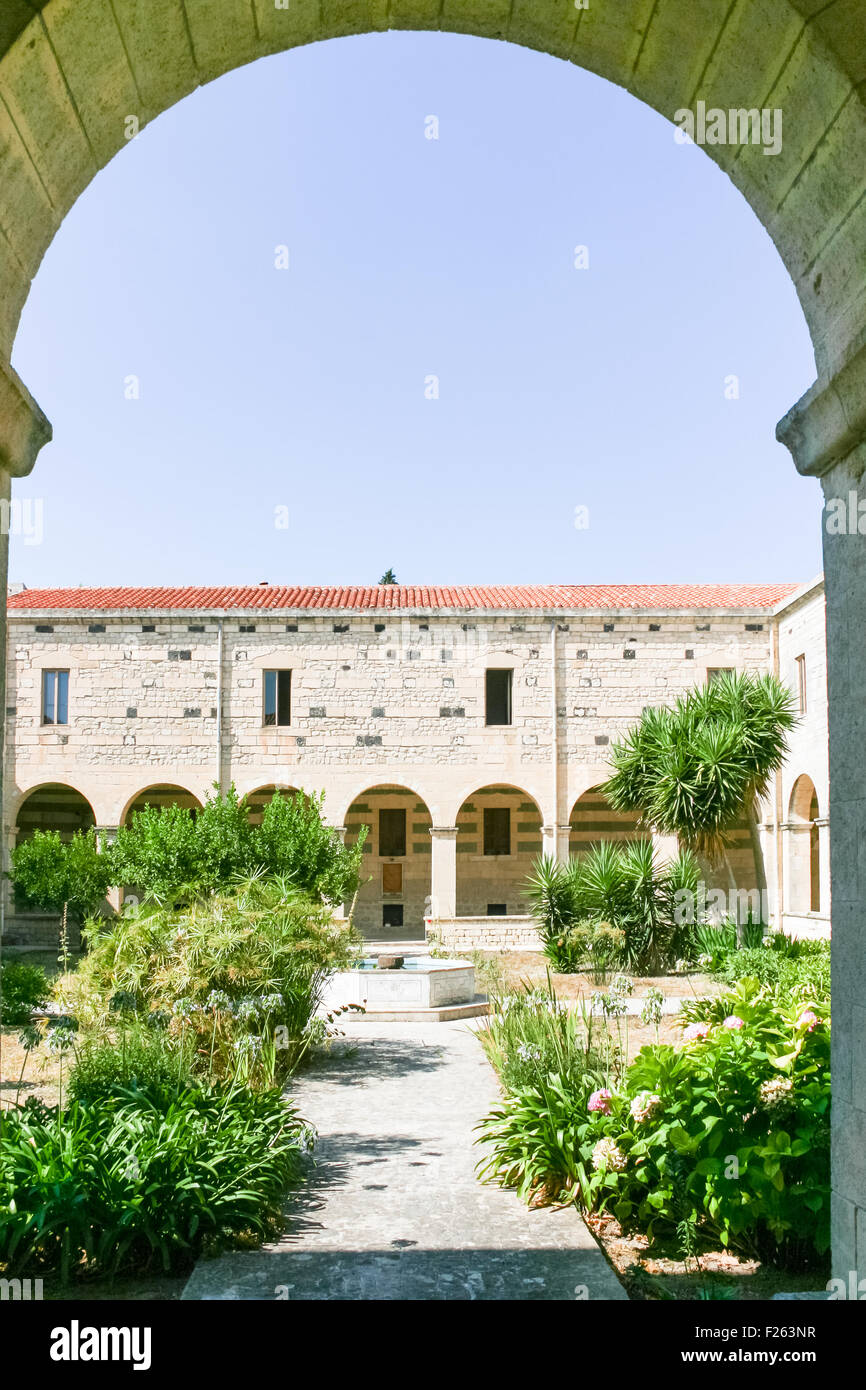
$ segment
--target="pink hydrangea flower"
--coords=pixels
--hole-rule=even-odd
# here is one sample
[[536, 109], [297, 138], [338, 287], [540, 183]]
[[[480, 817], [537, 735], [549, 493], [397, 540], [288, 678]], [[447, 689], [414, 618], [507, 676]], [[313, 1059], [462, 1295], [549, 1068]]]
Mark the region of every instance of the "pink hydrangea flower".
[[611, 1113], [611, 1105], [612, 1093], [607, 1088], [602, 1088], [592, 1093], [588, 1101], [588, 1111], [602, 1113], [607, 1115]]
[[683, 1041], [688, 1042], [702, 1040], [706, 1039], [710, 1032], [710, 1025], [702, 1021], [690, 1024], [684, 1031], [683, 1036]]
[[724, 1028], [731, 1030], [741, 1030], [745, 1025], [744, 1020], [738, 1016], [732, 1015], [726, 1018], [723, 1024]]
[[797, 1020], [797, 1028], [803, 1028], [808, 1032], [814, 1031], [820, 1021], [813, 1011], [809, 1010], [804, 1010]]

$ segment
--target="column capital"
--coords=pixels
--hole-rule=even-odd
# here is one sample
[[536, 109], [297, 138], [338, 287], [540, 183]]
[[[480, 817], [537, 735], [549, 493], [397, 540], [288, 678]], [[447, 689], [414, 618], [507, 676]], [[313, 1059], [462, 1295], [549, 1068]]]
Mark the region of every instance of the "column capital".
[[53, 437], [51, 424], [12, 367], [0, 361], [0, 466], [13, 477], [23, 477], [30, 473], [40, 450]]
[[866, 343], [829, 380], [816, 382], [787, 413], [776, 427], [776, 438], [790, 450], [799, 473], [805, 475], [820, 477], [842, 461], [866, 439]]
[[436, 826], [430, 827], [429, 832], [431, 837], [445, 839], [452, 838], [456, 838], [458, 831], [457, 825], [453, 826]]

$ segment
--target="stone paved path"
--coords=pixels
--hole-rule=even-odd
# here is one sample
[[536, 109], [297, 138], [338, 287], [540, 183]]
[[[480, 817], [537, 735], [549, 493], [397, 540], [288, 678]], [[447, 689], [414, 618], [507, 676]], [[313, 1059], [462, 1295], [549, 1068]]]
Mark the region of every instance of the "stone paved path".
[[472, 1130], [499, 1096], [495, 1078], [468, 1024], [348, 1024], [344, 1055], [329, 1057], [303, 1076], [294, 1093], [303, 1115], [317, 1127], [320, 1136], [310, 1181], [291, 1198], [287, 1230], [278, 1242], [253, 1252], [233, 1252], [197, 1265], [184, 1292], [184, 1299], [296, 1300], [483, 1299], [491, 1300], [626, 1299], [625, 1292], [580, 1217], [572, 1209], [529, 1211], [512, 1192], [479, 1183], [473, 1170], [480, 1153]]

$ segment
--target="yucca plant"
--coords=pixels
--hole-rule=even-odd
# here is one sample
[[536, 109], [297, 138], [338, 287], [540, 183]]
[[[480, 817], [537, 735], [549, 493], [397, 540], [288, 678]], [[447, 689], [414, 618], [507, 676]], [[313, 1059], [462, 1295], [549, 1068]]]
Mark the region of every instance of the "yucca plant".
[[728, 672], [706, 686], [682, 695], [671, 709], [648, 709], [626, 738], [611, 748], [613, 774], [602, 789], [613, 810], [638, 814], [642, 824], [663, 834], [677, 835], [681, 844], [715, 864], [721, 862], [730, 843], [732, 830], [745, 818], [754, 821], [754, 802], [766, 794], [772, 774], [782, 766], [787, 750], [787, 735], [796, 723], [793, 695], [775, 676]]

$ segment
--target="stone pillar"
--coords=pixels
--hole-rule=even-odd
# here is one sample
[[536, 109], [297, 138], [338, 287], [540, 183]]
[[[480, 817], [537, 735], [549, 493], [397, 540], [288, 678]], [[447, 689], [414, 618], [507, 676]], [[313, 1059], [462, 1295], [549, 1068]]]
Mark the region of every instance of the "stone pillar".
[[[97, 847], [100, 854], [113, 844], [117, 836], [118, 826], [96, 826], [95, 831]], [[114, 912], [119, 913], [122, 906], [123, 895], [121, 886], [114, 886], [109, 888], [107, 896], [108, 901]]]
[[661, 862], [669, 862], [675, 858], [679, 852], [679, 844], [677, 835], [665, 835], [653, 832], [652, 837], [653, 847], [656, 855]]
[[813, 823], [818, 827], [819, 837], [819, 874], [820, 896], [820, 912], [822, 916], [831, 917], [831, 894], [829, 817], [820, 817]]
[[785, 913], [796, 913], [802, 910], [796, 900], [796, 895], [793, 890], [796, 882], [798, 891], [801, 886], [797, 882], [799, 867], [797, 860], [798, 845], [797, 835], [804, 827], [798, 822], [785, 821], [780, 824], [779, 828], [781, 836], [780, 847], [783, 868], [782, 879], [782, 899], [779, 905], [780, 920]]
[[566, 823], [557, 825], [557, 858], [562, 864], [568, 865], [570, 858], [570, 844], [571, 828], [570, 823]]
[[860, 848], [866, 841], [866, 768], [864, 764], [866, 669], [866, 479], [866, 348], [863, 344], [830, 381], [818, 381], [777, 427], [778, 438], [790, 448], [800, 473], [820, 477], [824, 493], [823, 538], [826, 597], [830, 775], [829, 816], [834, 829], [829, 853], [832, 885], [833, 1096], [832, 1123], [832, 1275], [847, 1279], [850, 1271], [866, 1277], [866, 1044], [866, 932], [863, 925], [866, 900], [866, 858]]
[[548, 857], [554, 859], [558, 859], [557, 828], [556, 824], [546, 824], [542, 826], [542, 853], [544, 857]]
[[[338, 922], [348, 921], [347, 903], [345, 902], [335, 906], [334, 911], [334, 920]], [[342, 825], [330, 825], [328, 828], [332, 830], [344, 844], [347, 831], [347, 826]]]
[[[2, 589], [2, 602], [0, 606], [0, 806], [5, 812], [5, 710], [6, 658], [6, 598], [8, 579], [8, 547], [11, 483], [12, 478], [26, 476], [33, 468], [39, 451], [52, 435], [50, 424], [13, 369], [0, 358], [0, 513], [3, 523], [0, 527], [0, 585]], [[5, 912], [5, 894], [0, 892], [0, 940]]]
[[436, 919], [451, 919], [456, 917], [457, 837], [457, 826], [438, 827], [434, 826], [430, 831], [432, 841], [431, 886], [431, 918]]
[[764, 917], [765, 922], [777, 929], [781, 927], [781, 905], [778, 899], [777, 842], [775, 822], [762, 820], [759, 824], [762, 857], [764, 862], [766, 878], [766, 893]]

